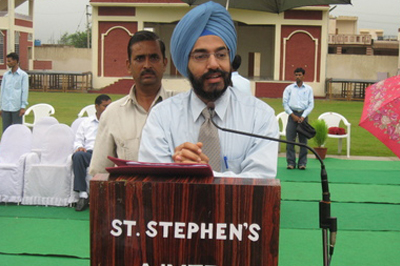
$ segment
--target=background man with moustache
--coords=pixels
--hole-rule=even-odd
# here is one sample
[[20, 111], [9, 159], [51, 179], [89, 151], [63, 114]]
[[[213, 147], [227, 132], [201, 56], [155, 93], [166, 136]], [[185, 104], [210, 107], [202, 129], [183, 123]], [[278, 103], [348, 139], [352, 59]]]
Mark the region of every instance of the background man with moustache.
[[[231, 79], [231, 63], [236, 52], [236, 31], [232, 20], [227, 10], [219, 4], [212, 2], [208, 2], [197, 7], [188, 12], [175, 27], [171, 40], [171, 53], [174, 63], [181, 74], [189, 78], [192, 86], [192, 90], [173, 97], [154, 107], [143, 130], [139, 154], [139, 161], [150, 162], [209, 163], [209, 155], [202, 152], [203, 143], [198, 142], [200, 128], [205, 120], [202, 113], [208, 102], [215, 102], [215, 115], [214, 120], [219, 126], [248, 132], [278, 138], [278, 126], [273, 109], [265, 103], [251, 96], [233, 89], [229, 86]], [[277, 170], [277, 161], [278, 143], [225, 132], [219, 131], [220, 147], [219, 162], [221, 170], [214, 175], [268, 178], [275, 178]]]
[[141, 134], [143, 126], [152, 107], [176, 93], [164, 90], [161, 83], [167, 64], [167, 59], [165, 56], [165, 46], [163, 42], [155, 33], [147, 31], [139, 31], [134, 34], [129, 41], [127, 49], [128, 53], [128, 58], [126, 61], [126, 66], [128, 71], [132, 76], [135, 82], [128, 95], [110, 104], [102, 115], [99, 126], [90, 167], [90, 174], [93, 175], [106, 172], [105, 168], [115, 165], [106, 156], [110, 156], [128, 160], [137, 160]]

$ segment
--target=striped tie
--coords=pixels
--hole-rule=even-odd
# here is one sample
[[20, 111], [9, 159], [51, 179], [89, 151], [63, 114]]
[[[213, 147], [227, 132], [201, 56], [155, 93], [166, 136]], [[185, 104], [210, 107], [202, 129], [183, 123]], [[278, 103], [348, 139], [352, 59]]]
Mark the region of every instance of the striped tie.
[[199, 134], [199, 142], [202, 142], [203, 144], [202, 150], [204, 154], [208, 156], [209, 160], [209, 164], [214, 171], [221, 171], [220, 152], [220, 143], [218, 134], [218, 130], [212, 123], [210, 118], [210, 114], [207, 107], [203, 109], [202, 114], [205, 119], [204, 123], [201, 126]]

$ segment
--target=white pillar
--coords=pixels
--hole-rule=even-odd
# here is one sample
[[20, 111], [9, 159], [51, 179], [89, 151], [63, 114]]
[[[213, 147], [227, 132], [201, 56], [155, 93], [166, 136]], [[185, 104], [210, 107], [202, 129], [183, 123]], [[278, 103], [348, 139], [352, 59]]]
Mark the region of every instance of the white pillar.
[[8, 54], [15, 51], [15, 0], [8, 0], [8, 14], [9, 24], [9, 28], [7, 32], [7, 50], [6, 48], [7, 53], [5, 54]]

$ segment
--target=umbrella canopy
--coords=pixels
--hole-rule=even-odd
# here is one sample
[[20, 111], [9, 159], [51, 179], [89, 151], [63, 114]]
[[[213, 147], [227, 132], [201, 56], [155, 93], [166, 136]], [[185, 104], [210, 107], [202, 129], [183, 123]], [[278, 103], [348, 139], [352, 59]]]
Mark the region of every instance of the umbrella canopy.
[[366, 89], [366, 93], [362, 116], [359, 125], [369, 131], [390, 149], [400, 158], [400, 75], [398, 75], [381, 81], [370, 86]]
[[[222, 5], [230, 8], [244, 9], [277, 13], [297, 7], [314, 5], [337, 4], [351, 4], [351, 0], [213, 0], [213, 1]], [[191, 5], [200, 5], [211, 0], [180, 0]]]

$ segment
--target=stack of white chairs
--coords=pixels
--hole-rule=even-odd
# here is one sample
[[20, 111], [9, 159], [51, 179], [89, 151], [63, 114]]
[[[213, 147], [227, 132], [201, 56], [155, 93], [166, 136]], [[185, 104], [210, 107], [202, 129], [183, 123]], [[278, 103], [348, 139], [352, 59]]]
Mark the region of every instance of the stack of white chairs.
[[30, 153], [26, 159], [24, 186], [23, 193], [22, 204], [31, 205], [35, 205], [68, 206], [74, 199], [72, 192], [73, 177], [72, 164], [72, 159], [74, 135], [71, 128], [64, 124], [54, 124], [46, 131], [46, 137], [43, 141], [43, 149], [40, 156], [34, 152]]
[[[36, 104], [28, 108], [23, 116], [23, 124], [27, 126], [32, 128], [40, 119], [44, 117], [48, 117], [55, 114], [55, 110], [54, 107], [48, 104], [44, 103], [39, 103], [41, 104]], [[33, 115], [33, 123], [27, 123], [25, 120], [26, 118], [32, 111]]]
[[29, 128], [23, 125], [17, 124], [9, 126], [2, 136], [0, 144], [0, 202], [11, 202], [20, 203], [22, 199], [24, 169], [25, 161], [27, 154], [31, 151], [32, 141], [32, 133]]

